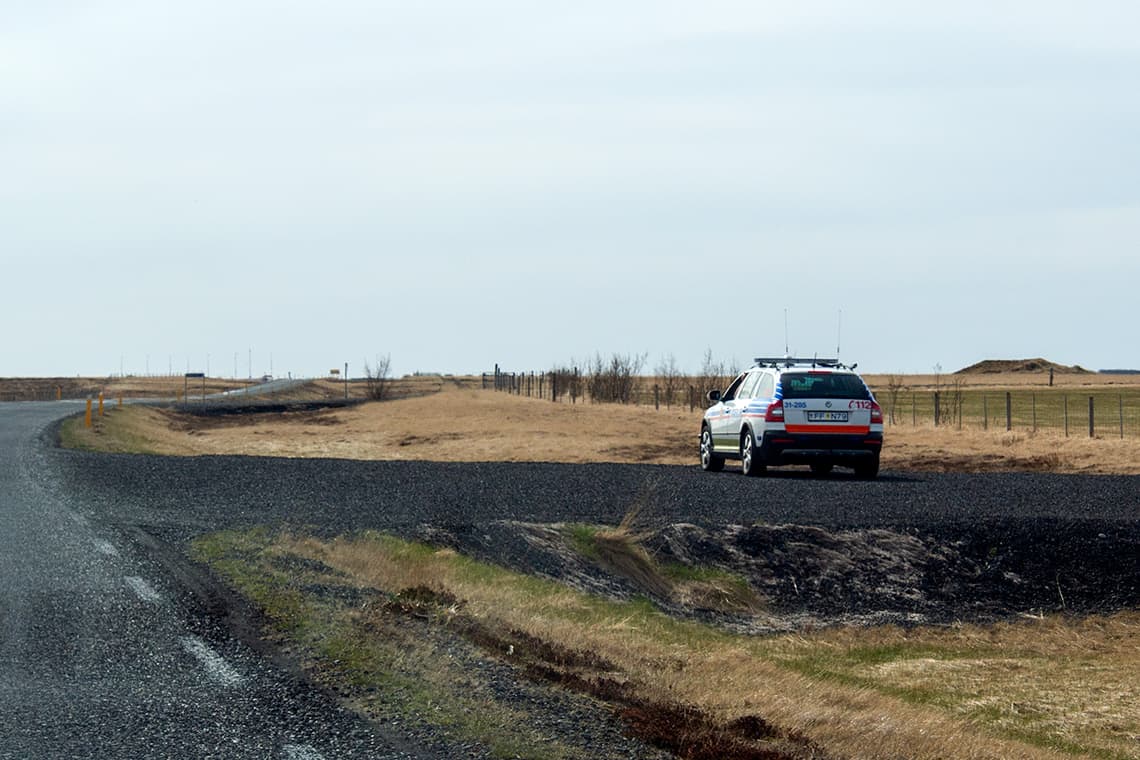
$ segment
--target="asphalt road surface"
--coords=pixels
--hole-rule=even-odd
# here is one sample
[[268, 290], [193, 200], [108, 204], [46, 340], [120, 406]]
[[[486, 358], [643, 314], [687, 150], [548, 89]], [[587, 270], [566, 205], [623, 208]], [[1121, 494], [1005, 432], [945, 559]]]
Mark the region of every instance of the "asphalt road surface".
[[63, 404], [0, 404], [0, 758], [281, 758], [285, 759], [433, 757], [437, 754], [382, 735], [262, 655], [237, 642], [215, 622], [167, 569], [157, 564], [119, 529], [112, 515], [91, 507], [83, 491], [58, 488], [40, 436], [46, 424], [77, 407]]
[[885, 474], [870, 483], [839, 475], [819, 480], [794, 471], [753, 480], [732, 472], [708, 474], [694, 467], [486, 463], [368, 462], [217, 457], [188, 459], [60, 451], [50, 445], [52, 421], [78, 408], [64, 404], [0, 404], [0, 758], [97, 757], [248, 757], [271, 758], [457, 756], [357, 720], [261, 652], [244, 645], [204, 601], [182, 550], [193, 536], [224, 527], [285, 524], [331, 534], [374, 528], [412, 535], [425, 522], [460, 531], [505, 518], [537, 522], [575, 521], [616, 524], [633, 504], [643, 501], [642, 519], [651, 524], [811, 524], [834, 528], [883, 527], [960, 536], [977, 531], [1023, 542], [1022, 554], [1060, 556], [1075, 567], [1096, 559], [1115, 567], [1113, 604], [1136, 603], [1140, 560], [1137, 535], [1140, 478], [1027, 474]]

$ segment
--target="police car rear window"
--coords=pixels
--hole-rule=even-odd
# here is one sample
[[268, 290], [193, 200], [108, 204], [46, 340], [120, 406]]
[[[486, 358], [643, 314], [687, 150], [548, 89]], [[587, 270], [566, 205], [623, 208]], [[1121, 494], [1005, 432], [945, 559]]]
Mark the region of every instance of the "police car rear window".
[[784, 399], [792, 399], [871, 399], [867, 388], [858, 376], [849, 374], [821, 373], [805, 373], [785, 373], [780, 377]]

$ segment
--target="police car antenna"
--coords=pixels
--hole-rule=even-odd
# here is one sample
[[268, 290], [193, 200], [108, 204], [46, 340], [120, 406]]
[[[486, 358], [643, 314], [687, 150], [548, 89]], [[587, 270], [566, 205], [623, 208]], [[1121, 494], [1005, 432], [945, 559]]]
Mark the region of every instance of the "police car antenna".
[[841, 342], [842, 316], [842, 308], [838, 312], [837, 341], [837, 346], [836, 353], [837, 361], [841, 356], [840, 348]]
[[784, 310], [785, 344], [785, 355], [790, 356], [789, 344], [788, 335], [788, 310], [786, 307]]

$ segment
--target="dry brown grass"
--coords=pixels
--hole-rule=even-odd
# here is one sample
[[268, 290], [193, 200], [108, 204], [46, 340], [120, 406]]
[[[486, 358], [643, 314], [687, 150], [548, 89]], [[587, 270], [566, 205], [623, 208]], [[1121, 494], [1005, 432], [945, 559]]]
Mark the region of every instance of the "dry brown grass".
[[[958, 381], [970, 388], [987, 389], [1008, 389], [1027, 390], [1033, 388], [1045, 389], [1050, 387], [1048, 372], [1003, 372], [999, 373], [957, 373], [896, 375], [909, 388], [932, 390], [939, 387], [945, 389]], [[1091, 373], [1059, 373], [1054, 374], [1054, 388], [1073, 389], [1107, 389], [1140, 387], [1140, 375], [1120, 375]], [[876, 390], [876, 396], [882, 396], [888, 386], [890, 374], [863, 374], [865, 382]]]
[[[839, 631], [770, 640], [730, 635], [628, 605], [608, 606], [574, 591], [481, 568], [447, 551], [432, 553], [405, 550], [396, 542], [371, 538], [326, 541], [285, 536], [278, 544], [280, 552], [313, 558], [350, 575], [355, 583], [393, 593], [422, 587], [459, 602], [450, 609], [476, 620], [482, 628], [503, 632], [514, 631], [562, 650], [589, 652], [595, 661], [607, 663], [605, 673], [576, 666], [575, 682], [604, 678], [616, 692], [631, 693], [643, 704], [678, 704], [697, 711], [722, 727], [758, 721], [777, 727], [779, 736], [795, 738], [800, 747], [817, 746], [830, 757], [873, 758], [1055, 758], [1058, 752], [996, 734], [1026, 735], [1037, 741], [1118, 749], [1136, 725], [1139, 709], [1132, 684], [1140, 676], [1135, 617], [1125, 616], [1072, 627], [1060, 620], [953, 631]], [[858, 654], [868, 648], [898, 647], [901, 639], [923, 652], [947, 645], [960, 655], [951, 661], [904, 656], [871, 660]], [[1011, 714], [1030, 710], [1045, 717], [1035, 726], [1007, 722], [1002, 700], [1012, 701]], [[945, 702], [908, 698], [920, 689], [946, 696]], [[832, 664], [814, 673], [802, 662], [816, 659]], [[1108, 680], [1095, 674], [1109, 665], [1122, 668]], [[1070, 665], [1058, 670], [1049, 666], [1059, 658], [1069, 658]], [[512, 653], [498, 652], [508, 662]]]
[[1140, 613], [1126, 612], [1107, 617], [1030, 619], [987, 626], [963, 625], [944, 628], [838, 628], [806, 636], [783, 637], [766, 641], [767, 655], [810, 671], [944, 706], [951, 714], [1013, 734], [1037, 738], [1055, 746], [1113, 757], [1137, 757], [1140, 748]]
[[[455, 381], [437, 381], [440, 393], [325, 412], [206, 419], [164, 411], [115, 408], [93, 434], [77, 433], [83, 444], [98, 448], [108, 441], [112, 450], [129, 450], [121, 439], [152, 452], [176, 455], [231, 454], [383, 460], [617, 462], [695, 465], [696, 442], [702, 411], [584, 403], [574, 405], [457, 387]], [[1014, 470], [1132, 474], [1140, 473], [1140, 439], [1110, 436], [1094, 439], [1049, 432], [1002, 432], [943, 427], [898, 425], [887, 427], [882, 468], [966, 472]]]

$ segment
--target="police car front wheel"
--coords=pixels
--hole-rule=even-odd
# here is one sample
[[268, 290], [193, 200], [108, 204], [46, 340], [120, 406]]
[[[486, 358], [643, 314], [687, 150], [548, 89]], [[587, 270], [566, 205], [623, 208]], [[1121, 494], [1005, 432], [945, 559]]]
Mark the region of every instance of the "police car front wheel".
[[725, 462], [725, 457], [715, 454], [711, 430], [706, 426], [702, 428], [700, 440], [700, 458], [702, 469], [708, 471], [717, 472], [723, 469]]

